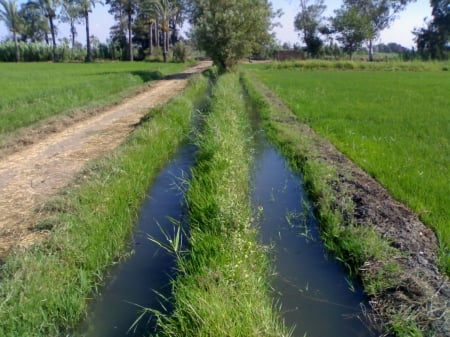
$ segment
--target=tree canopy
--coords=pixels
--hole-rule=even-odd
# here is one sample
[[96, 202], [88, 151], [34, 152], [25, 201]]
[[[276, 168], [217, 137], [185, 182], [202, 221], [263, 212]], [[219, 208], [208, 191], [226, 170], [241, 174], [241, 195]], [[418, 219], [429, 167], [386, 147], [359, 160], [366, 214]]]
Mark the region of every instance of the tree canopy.
[[445, 59], [449, 57], [450, 45], [449, 46], [450, 28], [450, 4], [448, 0], [431, 0], [430, 2], [432, 9], [432, 20], [427, 23], [427, 27], [419, 29], [414, 32], [419, 53], [421, 53], [424, 58], [439, 59]]
[[263, 45], [268, 43], [274, 38], [270, 33], [272, 26], [272, 20], [276, 14], [273, 10], [270, 2], [266, 0], [192, 0], [191, 19], [193, 26], [193, 36], [199, 46], [213, 60], [214, 64], [218, 66], [220, 70], [225, 71], [234, 67], [240, 59], [249, 56]]
[[314, 57], [317, 56], [323, 43], [321, 39], [319, 38], [318, 33], [323, 20], [323, 14], [326, 8], [323, 0], [314, 0], [314, 3], [309, 0], [300, 0], [300, 12], [296, 16], [294, 20], [294, 25], [296, 30], [299, 31], [303, 40], [306, 45], [306, 51]]

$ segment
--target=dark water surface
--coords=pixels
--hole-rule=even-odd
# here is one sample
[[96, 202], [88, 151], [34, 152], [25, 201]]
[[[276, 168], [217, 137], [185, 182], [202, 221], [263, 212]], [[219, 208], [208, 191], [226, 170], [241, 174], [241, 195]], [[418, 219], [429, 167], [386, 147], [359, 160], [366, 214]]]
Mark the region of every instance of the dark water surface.
[[277, 274], [273, 286], [280, 302], [286, 325], [290, 327], [295, 326], [294, 336], [329, 337], [376, 336], [364, 323], [363, 309], [368, 305], [360, 285], [348, 276], [344, 267], [326, 252], [318, 232], [318, 224], [313, 215], [312, 206], [305, 193], [301, 176], [292, 172], [285, 160], [267, 141], [260, 131], [255, 137], [256, 141], [255, 167], [253, 181], [253, 201], [261, 215], [261, 236], [264, 244], [272, 244], [274, 248], [274, 264]]
[[133, 241], [134, 254], [110, 272], [111, 276], [101, 294], [93, 303], [88, 319], [82, 326], [76, 337], [127, 337], [148, 336], [154, 328], [154, 322], [149, 321], [151, 315], [146, 315], [138, 325], [136, 330], [128, 331], [141, 312], [140, 306], [150, 308], [161, 308], [160, 304], [161, 298], [152, 290], [154, 289], [164, 295], [170, 295], [170, 280], [174, 275], [175, 259], [148, 239], [149, 235], [159, 240], [164, 241], [160, 227], [173, 236], [174, 225], [170, 218], [180, 221], [186, 217], [182, 193], [179, 187], [182, 179], [187, 179], [195, 157], [195, 146], [187, 145], [182, 148], [176, 156], [157, 177], [148, 194], [148, 198], [142, 207]]

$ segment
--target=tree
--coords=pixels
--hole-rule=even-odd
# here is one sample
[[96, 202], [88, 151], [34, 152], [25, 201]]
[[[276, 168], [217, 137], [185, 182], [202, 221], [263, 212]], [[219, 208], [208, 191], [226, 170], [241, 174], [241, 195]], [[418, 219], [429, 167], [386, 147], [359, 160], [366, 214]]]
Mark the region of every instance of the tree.
[[80, 23], [80, 18], [82, 18], [82, 9], [79, 3], [76, 2], [76, 0], [64, 0], [62, 8], [61, 17], [61, 21], [65, 23], [69, 23], [70, 27], [72, 49], [74, 49], [75, 43], [75, 38], [77, 34], [76, 28], [76, 24]]
[[87, 52], [85, 61], [87, 62], [91, 62], [92, 60], [92, 55], [90, 39], [89, 24], [89, 13], [92, 12], [92, 7], [95, 7], [95, 4], [99, 3], [100, 4], [104, 4], [99, 0], [76, 0], [80, 2], [79, 3], [81, 9], [82, 17], [83, 15], [85, 21], [86, 37], [86, 42]]
[[17, 5], [17, 0], [0, 0], [0, 21], [4, 22], [9, 30], [13, 33], [13, 37], [15, 46], [16, 58], [16, 62], [20, 62], [20, 55], [18, 45], [18, 41], [17, 34], [19, 34], [21, 28], [21, 24], [22, 24]]
[[337, 40], [342, 43], [344, 52], [348, 54], [351, 60], [354, 52], [361, 47], [362, 43], [366, 40], [370, 30], [370, 23], [366, 16], [360, 16], [359, 11], [354, 7], [348, 7], [344, 6], [337, 10], [335, 10], [335, 17], [331, 19], [333, 28], [338, 35]]
[[136, 13], [138, 4], [137, 5], [137, 0], [107, 0], [105, 4], [109, 4], [111, 8], [109, 12], [114, 14], [115, 19], [120, 21], [120, 23], [123, 23], [123, 20], [126, 21], [128, 36], [128, 57], [130, 61], [133, 61], [133, 55], [132, 32], [132, 26], [134, 14]]
[[21, 4], [20, 15], [23, 21], [23, 26], [21, 32], [21, 37], [22, 41], [40, 42], [45, 41], [48, 45], [48, 35], [49, 31], [48, 20], [43, 16], [40, 8], [34, 3], [28, 3]]
[[164, 62], [167, 62], [167, 58], [169, 47], [169, 35], [171, 23], [181, 10], [174, 1], [164, 0], [151, 0], [148, 4], [150, 10], [154, 12], [160, 24], [160, 28], [163, 33], [163, 56]]
[[222, 0], [218, 1], [210, 0], [192, 0], [191, 17], [191, 21], [193, 25], [192, 36], [200, 48], [203, 49], [218, 67], [220, 71], [225, 71], [229, 70], [235, 66], [239, 60], [250, 55], [261, 46], [270, 42], [274, 38], [269, 32], [273, 26], [271, 22], [275, 15], [272, 6], [267, 0]]
[[403, 10], [409, 2], [416, 1], [414, 0], [344, 0], [344, 5], [348, 8], [352, 8], [357, 11], [359, 16], [365, 19], [368, 23], [367, 35], [365, 39], [368, 43], [369, 57], [369, 61], [373, 61], [373, 43], [379, 36], [380, 32], [389, 27], [390, 25], [395, 19], [398, 13]]
[[416, 42], [418, 51], [424, 58], [439, 59], [443, 59], [448, 58], [448, 52], [450, 49], [449, 43], [450, 31], [450, 3], [445, 0], [431, 0], [430, 2], [432, 9], [432, 13], [433, 19], [427, 23], [427, 27], [416, 30], [413, 32], [416, 37]]
[[57, 17], [56, 13], [58, 8], [60, 4], [60, 0], [31, 0], [27, 3], [31, 6], [35, 6], [41, 10], [44, 16], [48, 19], [52, 41], [52, 55], [53, 61], [57, 61], [58, 57], [56, 51], [56, 27], [53, 20]]
[[324, 4], [324, 0], [314, 0], [314, 2], [310, 4], [310, 0], [300, 0], [300, 12], [296, 15], [294, 23], [295, 29], [299, 31], [306, 46], [307, 52], [311, 54], [313, 57], [317, 56], [323, 44], [322, 40], [318, 36], [319, 29], [323, 20], [322, 16], [326, 8]]

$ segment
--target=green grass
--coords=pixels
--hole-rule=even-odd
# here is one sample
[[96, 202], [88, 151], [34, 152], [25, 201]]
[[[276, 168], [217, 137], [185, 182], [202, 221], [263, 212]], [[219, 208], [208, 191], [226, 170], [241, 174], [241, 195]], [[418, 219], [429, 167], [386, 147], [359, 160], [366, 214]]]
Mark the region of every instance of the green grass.
[[192, 112], [195, 108], [194, 104], [206, 91], [207, 79], [197, 78], [182, 95], [176, 98], [164, 107], [152, 111], [150, 120], [141, 125], [119, 149], [111, 155], [92, 164], [78, 179], [75, 185], [46, 205], [42, 211], [49, 212], [49, 219], [36, 225], [36, 229], [53, 228], [49, 238], [26, 251], [11, 254], [1, 268], [0, 283], [0, 335], [6, 337], [26, 336], [31, 337], [43, 337], [60, 336], [73, 327], [86, 315], [87, 300], [103, 281], [103, 276], [108, 267], [122, 258], [128, 245], [140, 205], [147, 193], [148, 187], [158, 172], [171, 158], [190, 130]]
[[79, 63], [0, 63], [0, 129], [0, 135], [30, 125], [48, 117], [66, 112], [78, 108], [85, 108], [86, 106], [97, 107], [117, 101], [124, 92], [166, 75], [178, 72], [186, 67], [182, 64], [168, 64], [136, 62], [132, 63], [106, 62], [89, 64]]
[[265, 248], [258, 244], [256, 229], [252, 227], [252, 213], [249, 195], [249, 176], [250, 168], [249, 143], [249, 126], [245, 111], [245, 104], [236, 74], [228, 74], [221, 77], [213, 91], [211, 115], [206, 118], [205, 132], [199, 142], [200, 147], [198, 161], [195, 167], [187, 196], [190, 224], [189, 253], [178, 255], [178, 268], [181, 272], [173, 282], [174, 310], [171, 316], [158, 315], [161, 330], [158, 335], [178, 337], [185, 336], [199, 337], [212, 336], [242, 337], [283, 336], [288, 335], [280, 322], [277, 309], [270, 298], [270, 286], [268, 282], [271, 270]]
[[395, 198], [403, 202], [415, 211], [425, 223], [436, 231], [441, 245], [440, 258], [441, 266], [448, 274], [450, 270], [450, 196], [449, 189], [450, 185], [448, 172], [450, 165], [450, 80], [448, 72], [440, 71], [339, 71], [333, 70], [299, 71], [294, 68], [278, 69], [262, 65], [250, 67], [264, 83], [285, 101], [293, 112], [304, 122], [308, 124], [321, 135], [329, 139], [344, 153], [386, 187]]

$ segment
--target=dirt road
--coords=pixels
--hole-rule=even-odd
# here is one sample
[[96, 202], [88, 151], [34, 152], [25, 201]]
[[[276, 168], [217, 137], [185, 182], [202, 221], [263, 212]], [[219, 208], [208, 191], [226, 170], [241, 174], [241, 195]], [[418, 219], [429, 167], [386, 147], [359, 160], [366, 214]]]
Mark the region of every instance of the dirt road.
[[8, 155], [0, 160], [0, 260], [2, 260], [11, 249], [17, 247], [25, 247], [40, 239], [45, 233], [32, 231], [32, 226], [39, 218], [36, 209], [52, 196], [69, 184], [74, 177], [81, 171], [87, 162], [109, 152], [122, 142], [140, 120], [151, 108], [164, 103], [181, 92], [187, 85], [189, 76], [205, 69], [211, 65], [208, 61], [202, 63], [181, 73], [156, 82], [143, 92], [93, 117], [84, 120], [49, 135], [44, 139], [15, 153]]

